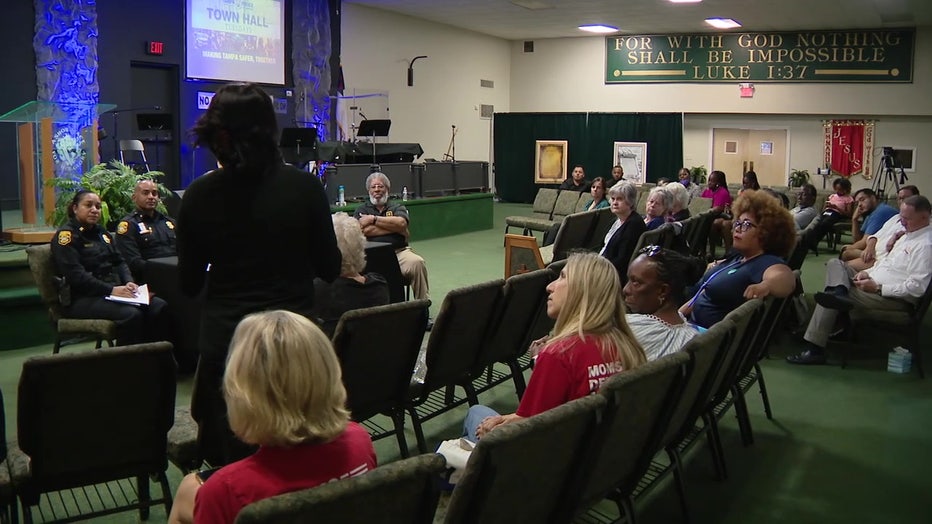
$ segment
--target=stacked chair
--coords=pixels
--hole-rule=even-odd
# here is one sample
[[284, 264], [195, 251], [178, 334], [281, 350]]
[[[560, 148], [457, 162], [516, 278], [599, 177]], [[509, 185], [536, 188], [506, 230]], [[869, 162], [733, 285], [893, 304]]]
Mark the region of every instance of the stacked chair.
[[529, 234], [528, 222], [533, 219], [550, 221], [552, 217], [559, 193], [559, 189], [547, 188], [540, 188], [532, 205], [532, 214], [528, 216], [512, 216], [506, 217], [506, 221], [505, 234], [508, 234], [510, 227], [520, 227], [525, 235]]

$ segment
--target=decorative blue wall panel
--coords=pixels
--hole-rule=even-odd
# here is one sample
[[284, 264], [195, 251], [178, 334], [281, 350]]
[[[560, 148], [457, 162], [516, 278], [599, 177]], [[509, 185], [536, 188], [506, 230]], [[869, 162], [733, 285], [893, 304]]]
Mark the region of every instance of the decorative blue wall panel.
[[295, 120], [305, 126], [316, 126], [320, 140], [329, 140], [331, 123], [331, 100], [329, 91], [331, 84], [330, 58], [332, 50], [331, 41], [329, 0], [294, 0], [293, 9], [293, 48], [292, 53], [296, 103]]

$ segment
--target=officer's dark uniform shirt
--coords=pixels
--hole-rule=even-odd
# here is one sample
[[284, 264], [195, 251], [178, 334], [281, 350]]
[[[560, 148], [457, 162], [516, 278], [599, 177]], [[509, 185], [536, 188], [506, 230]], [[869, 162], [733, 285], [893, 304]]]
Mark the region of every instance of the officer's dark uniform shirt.
[[117, 227], [117, 246], [123, 258], [129, 267], [137, 282], [144, 282], [146, 260], [154, 258], [176, 256], [175, 224], [173, 220], [155, 210], [153, 217], [149, 217], [138, 210], [124, 217]]
[[[388, 202], [381, 213], [370, 201], [358, 206], [354, 214], [354, 218], [358, 219], [364, 215], [373, 215], [389, 217], [396, 216], [402, 217], [409, 223], [409, 218], [408, 211], [405, 206], [400, 204]], [[368, 241], [390, 243], [396, 250], [406, 247], [408, 244], [407, 238], [402, 234], [398, 233], [393, 233], [386, 235], [367, 237]]]
[[57, 231], [51, 242], [51, 251], [59, 275], [64, 277], [74, 296], [101, 297], [110, 295], [114, 286], [120, 286], [133, 280], [129, 270], [119, 253], [110, 234], [100, 226], [81, 226], [76, 219], [72, 219]]

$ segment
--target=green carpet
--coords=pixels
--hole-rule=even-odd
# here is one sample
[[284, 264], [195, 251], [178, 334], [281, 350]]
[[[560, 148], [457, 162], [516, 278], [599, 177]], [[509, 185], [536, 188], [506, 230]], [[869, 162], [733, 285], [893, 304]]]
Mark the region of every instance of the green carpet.
[[[799, 349], [796, 334], [781, 333], [772, 351], [773, 358], [762, 363], [775, 418], [767, 421], [756, 393], [748, 397], [755, 439], [754, 446], [742, 447], [734, 416], [726, 415], [721, 427], [730, 479], [722, 483], [714, 480], [708, 449], [699, 445], [687, 459], [688, 494], [694, 522], [706, 523], [891, 523], [927, 523], [932, 513], [932, 501], [926, 498], [928, 471], [932, 470], [932, 456], [923, 452], [932, 434], [932, 378], [920, 381], [917, 374], [898, 375], [885, 372], [887, 350], [901, 342], [890, 338], [875, 341], [872, 349], [852, 354], [848, 369], [841, 370], [835, 357], [829, 366], [795, 367], [782, 362], [782, 357]], [[530, 205], [494, 204], [494, 227], [490, 230], [412, 243], [412, 248], [428, 261], [434, 316], [449, 289], [503, 276], [504, 261], [502, 239], [505, 216], [529, 212]], [[0, 387], [4, 391], [8, 437], [14, 439], [16, 386], [22, 361], [32, 355], [50, 353], [50, 344], [17, 349], [0, 353]], [[638, 505], [641, 522], [677, 522], [680, 517], [673, 487], [666, 484]], [[429, 421], [424, 427], [431, 445], [460, 434], [464, 408]], [[825, 253], [807, 260], [803, 269], [804, 288], [810, 293], [821, 288], [825, 261], [836, 255]], [[512, 411], [518, 402], [509, 384], [482, 395], [480, 401], [502, 411]], [[399, 459], [394, 439], [383, 439], [375, 444], [381, 464]], [[178, 405], [186, 405], [190, 400], [191, 378], [179, 380]], [[127, 513], [97, 520], [101, 522], [125, 522], [139, 518]], [[0, 321], [4, 336], [20, 328], [3, 317]], [[149, 523], [165, 522], [164, 512], [154, 508]], [[169, 471], [172, 488], [176, 487], [181, 474], [171, 466]], [[407, 439], [413, 447], [415, 439], [408, 423]]]

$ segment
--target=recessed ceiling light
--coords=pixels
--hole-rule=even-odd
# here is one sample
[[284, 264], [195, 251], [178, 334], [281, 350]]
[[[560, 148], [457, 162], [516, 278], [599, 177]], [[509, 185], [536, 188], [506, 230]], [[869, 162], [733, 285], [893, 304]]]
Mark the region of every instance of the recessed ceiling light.
[[729, 29], [734, 28], [741, 27], [740, 23], [732, 19], [728, 18], [708, 18], [704, 20], [708, 24], [716, 28], [721, 29]]
[[702, 1], [703, 0], [669, 0], [669, 2], [674, 3], [698, 3]]
[[580, 25], [578, 28], [583, 31], [595, 33], [613, 33], [619, 30], [617, 27], [599, 24], [589, 24], [587, 25]]

